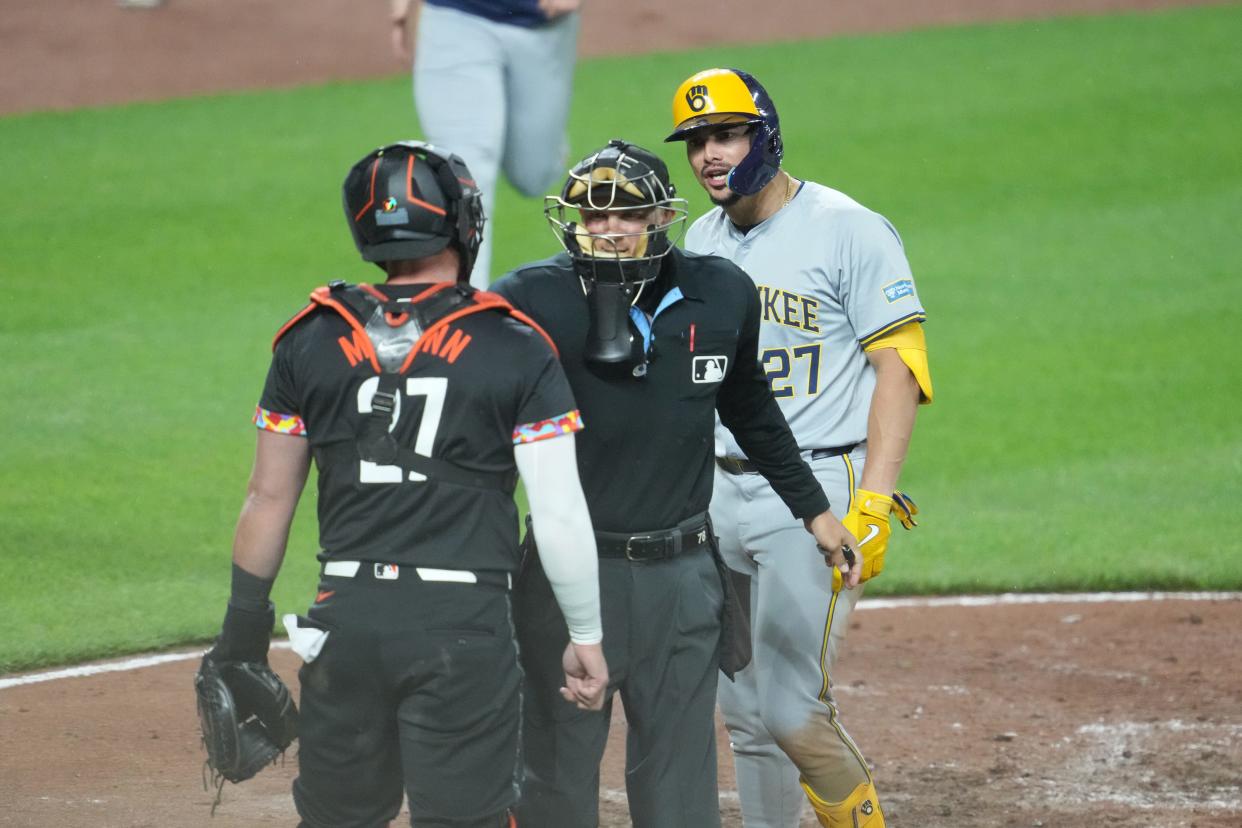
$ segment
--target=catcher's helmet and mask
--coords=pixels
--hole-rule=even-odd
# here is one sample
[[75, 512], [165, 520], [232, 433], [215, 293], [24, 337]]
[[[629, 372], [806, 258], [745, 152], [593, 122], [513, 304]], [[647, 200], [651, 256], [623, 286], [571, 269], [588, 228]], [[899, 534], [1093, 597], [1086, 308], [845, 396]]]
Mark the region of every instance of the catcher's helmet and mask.
[[[684, 228], [688, 213], [686, 200], [677, 197], [665, 163], [655, 154], [620, 139], [613, 140], [572, 167], [559, 195], [546, 197], [544, 213], [556, 236], [569, 254], [588, 300], [591, 322], [585, 355], [588, 361], [613, 364], [633, 361], [633, 343], [628, 323], [630, 308], [637, 302], [645, 287], [658, 277], [664, 258], [674, 245]], [[591, 233], [579, 219], [587, 214], [641, 215], [647, 222], [640, 231], [628, 233]], [[616, 244], [627, 236], [633, 239], [624, 252]]]
[[420, 259], [437, 253], [451, 244], [460, 255], [459, 281], [467, 281], [481, 242], [485, 218], [480, 191], [464, 161], [455, 154], [420, 141], [403, 141], [375, 149], [351, 168], [343, 184], [343, 207], [356, 245], [363, 259], [384, 268], [385, 262]]
[[744, 158], [728, 175], [727, 185], [736, 195], [749, 196], [759, 192], [778, 172], [783, 154], [783, 145], [777, 111], [765, 88], [752, 76], [742, 70], [713, 68], [696, 73], [680, 85], [673, 98], [673, 115], [674, 131], [666, 138], [666, 142], [683, 141], [704, 130], [740, 124], [751, 125], [752, 133], [750, 150]]

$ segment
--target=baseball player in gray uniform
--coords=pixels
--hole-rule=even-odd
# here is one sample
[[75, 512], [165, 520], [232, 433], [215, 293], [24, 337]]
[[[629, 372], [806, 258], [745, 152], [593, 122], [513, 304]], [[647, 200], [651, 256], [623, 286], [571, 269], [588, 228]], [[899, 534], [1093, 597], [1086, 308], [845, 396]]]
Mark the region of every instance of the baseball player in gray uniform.
[[[523, 196], [539, 196], [564, 173], [568, 150], [567, 123], [571, 99], [579, 26], [579, 0], [425, 0], [419, 8], [414, 48], [413, 85], [416, 110], [426, 139], [435, 145], [452, 147], [473, 171], [484, 198], [484, 210], [489, 219], [494, 215], [495, 194], [500, 171]], [[410, 52], [411, 10], [418, 0], [392, 0], [392, 43], [395, 54], [407, 60]], [[471, 285], [485, 289], [490, 281], [492, 232], [484, 237], [471, 276]]]
[[[667, 141], [686, 141], [690, 167], [717, 207], [696, 221], [685, 238], [688, 250], [727, 257], [748, 272], [758, 285], [762, 306], [759, 358], [797, 442], [863, 556], [862, 579], [873, 577], [883, 569], [891, 512], [910, 529], [917, 508], [895, 488], [912, 432], [917, 406], [933, 398], [922, 327], [925, 316], [898, 233], [886, 219], [832, 188], [794, 178], [780, 169], [782, 144], [777, 113], [765, 89], [745, 71], [714, 68], [689, 77], [673, 96], [674, 131]], [[862, 753], [842, 725], [832, 693], [832, 673], [851, 614], [863, 589], [844, 590], [798, 522], [792, 521], [727, 429], [717, 426], [717, 467], [710, 514], [727, 564], [748, 582], [754, 661], [733, 683], [721, 683], [718, 700], [731, 737], [745, 826], [795, 828], [806, 796], [823, 826], [881, 828], [885, 823], [871, 772]]]

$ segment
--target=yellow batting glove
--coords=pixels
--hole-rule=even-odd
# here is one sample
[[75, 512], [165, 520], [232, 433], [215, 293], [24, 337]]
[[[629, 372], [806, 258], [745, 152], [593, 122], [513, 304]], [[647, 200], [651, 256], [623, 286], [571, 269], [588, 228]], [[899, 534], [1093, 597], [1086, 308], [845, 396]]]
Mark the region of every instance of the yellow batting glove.
[[[891, 532], [889, 517], [894, 507], [894, 500], [884, 495], [861, 489], [855, 491], [853, 506], [842, 520], [842, 524], [858, 541], [858, 549], [863, 559], [860, 582], [864, 582], [882, 572], [887, 543]], [[841, 587], [841, 577], [839, 572], [834, 572], [833, 589], [837, 592]]]

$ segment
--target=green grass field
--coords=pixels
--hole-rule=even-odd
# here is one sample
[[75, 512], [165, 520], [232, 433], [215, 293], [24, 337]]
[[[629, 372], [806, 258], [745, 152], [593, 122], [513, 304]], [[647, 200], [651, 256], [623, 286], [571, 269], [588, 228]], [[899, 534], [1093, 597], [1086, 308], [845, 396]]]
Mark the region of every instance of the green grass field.
[[[707, 206], [674, 145], [664, 146], [672, 89], [691, 72], [709, 65], [740, 65], [762, 78], [782, 110], [789, 171], [841, 189], [888, 216], [902, 231], [926, 307], [937, 402], [922, 412], [903, 483], [923, 508], [922, 527], [894, 539], [887, 569], [870, 594], [1026, 590], [1242, 588], [1242, 510], [1235, 504], [1242, 478], [1242, 362], [1231, 340], [1242, 327], [1242, 50], [1242, 5], [1165, 13], [1071, 19], [589, 61], [580, 66], [571, 128], [575, 154], [618, 136], [660, 148], [697, 214]], [[0, 598], [6, 614], [0, 672], [209, 639], [218, 626], [227, 596], [230, 539], [254, 451], [250, 414], [265, 376], [270, 337], [313, 287], [333, 278], [375, 279], [353, 250], [339, 207], [339, 183], [350, 163], [381, 142], [417, 134], [404, 75], [390, 80], [0, 119], [0, 271], [8, 297], [0, 311], [0, 419], [11, 431], [0, 447]], [[538, 205], [506, 190], [499, 197], [495, 258], [498, 271], [556, 249]], [[279, 612], [300, 610], [315, 582], [314, 490], [306, 495], [275, 596]]]

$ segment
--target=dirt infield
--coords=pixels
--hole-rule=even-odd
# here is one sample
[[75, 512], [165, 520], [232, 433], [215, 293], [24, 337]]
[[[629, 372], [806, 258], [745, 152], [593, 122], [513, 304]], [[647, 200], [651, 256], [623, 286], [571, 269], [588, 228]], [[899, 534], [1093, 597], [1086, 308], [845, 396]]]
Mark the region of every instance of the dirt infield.
[[[986, 606], [886, 606], [885, 600], [858, 613], [834, 684], [844, 720], [871, 758], [892, 827], [996, 828], [1000, 826], [1219, 828], [1242, 825], [1242, 692], [1232, 662], [1242, 624], [1242, 599], [1086, 603], [1067, 595], [1058, 603]], [[241, 828], [295, 824], [289, 786], [296, 771], [294, 756], [241, 786], [227, 786], [214, 819], [208, 819], [212, 798], [201, 782], [202, 759], [192, 698], [193, 658], [147, 668], [0, 689], [0, 826], [120, 826]], [[615, 727], [603, 770], [603, 826], [628, 826], [623, 790], [623, 727]], [[721, 738], [721, 807], [725, 826], [740, 826], [727, 746]], [[295, 683], [297, 658], [283, 649], [272, 658], [281, 675]]]
[[[1235, 598], [1086, 602], [1070, 598], [1058, 602], [975, 606], [863, 602], [834, 681], [844, 720], [873, 762], [891, 826], [1001, 826], [1145, 826], [1210, 828], [1242, 825], [1242, 688], [1230, 670], [1242, 626], [1242, 600]], [[382, 1], [367, 5], [341, 0], [169, 0], [157, 10], [125, 10], [109, 0], [43, 0], [37, 3], [6, 3], [0, 22], [0, 114], [385, 75], [403, 71], [388, 54]], [[222, 828], [295, 823], [288, 786], [296, 772], [295, 756], [242, 786], [228, 786], [214, 818], [201, 779], [202, 757], [192, 699], [193, 658], [149, 667], [0, 688], [0, 826], [209, 826]], [[1193, 5], [1185, 0], [790, 0], [764, 6], [749, 0], [631, 0], [625, 4], [586, 0], [581, 53], [592, 55], [892, 29], [986, 19]], [[603, 826], [627, 826], [623, 773], [623, 727], [616, 727], [604, 768]], [[721, 809], [726, 827], [740, 826], [727, 745], [721, 733]], [[273, 656], [276, 669], [295, 684], [297, 658], [280, 649]], [[617, 26], [620, 8], [635, 25]]]

